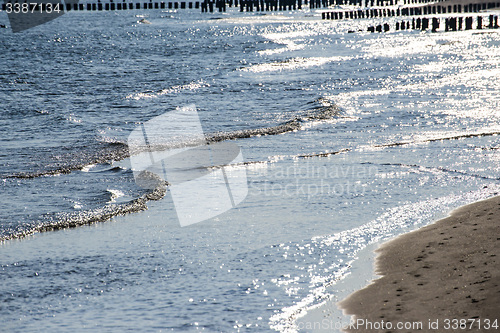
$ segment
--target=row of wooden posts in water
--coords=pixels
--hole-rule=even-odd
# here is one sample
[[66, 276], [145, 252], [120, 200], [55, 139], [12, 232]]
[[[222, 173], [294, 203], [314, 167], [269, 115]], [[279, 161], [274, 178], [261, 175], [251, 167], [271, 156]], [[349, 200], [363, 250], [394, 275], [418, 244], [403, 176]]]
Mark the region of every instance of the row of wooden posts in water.
[[[456, 17], [444, 18], [444, 32], [478, 29], [479, 30], [486, 28], [493, 29], [499, 29], [498, 16], [494, 15], [490, 15], [487, 17], [488, 21], [488, 25], [485, 26], [486, 19], [482, 16], [470, 17]], [[395, 24], [394, 29], [391, 29], [389, 23], [380, 24], [376, 26], [371, 26], [366, 30], [369, 32], [387, 32], [393, 30], [398, 31], [401, 30], [431, 30], [432, 32], [436, 32], [440, 29], [441, 19], [437, 17], [427, 18], [428, 17], [420, 18], [417, 19], [397, 21]], [[353, 30], [348, 32], [354, 32]]]
[[[299, 10], [305, 5], [312, 9], [317, 8], [326, 8], [333, 5], [347, 5], [372, 7], [376, 6], [381, 7], [402, 4], [424, 4], [420, 6], [393, 8], [379, 8], [329, 11], [322, 13], [322, 18], [329, 20], [354, 19], [362, 18], [379, 17], [405, 16], [454, 13], [475, 13], [487, 9], [500, 8], [500, 2], [478, 3], [463, 5], [450, 5], [441, 4], [424, 5], [433, 0], [214, 0], [192, 1], [178, 1], [144, 2], [115, 2], [111, 0], [107, 2], [88, 3], [71, 2], [67, 1], [64, 8], [67, 11], [71, 10], [80, 11], [106, 11], [142, 9], [199, 9], [203, 12], [212, 12], [216, 9], [221, 12], [226, 11], [226, 7], [239, 7], [240, 11], [266, 11]], [[5, 1], [2, 5], [2, 10], [6, 10], [7, 3], [17, 4], [29, 3], [28, 0]], [[29, 4], [34, 6], [36, 0]], [[41, 3], [42, 7], [47, 4]]]
[[370, 7], [375, 7], [373, 6], [381, 7], [385, 6], [404, 5], [421, 4], [434, 3], [439, 2], [445, 0], [333, 0], [332, 5], [344, 6], [351, 5], [349, 6]]
[[332, 20], [353, 19], [364, 18], [383, 17], [406, 16], [415, 16], [435, 14], [460, 13], [477, 13], [484, 10], [500, 7], [500, 2], [491, 2], [489, 3], [478, 3], [462, 5], [461, 4], [449, 5], [441, 5], [437, 4], [414, 7], [390, 8], [383, 8], [359, 9], [355, 10], [323, 12], [322, 17], [323, 19]]
[[[91, 2], [81, 3], [74, 0], [72, 1], [67, 1], [63, 8], [67, 11], [71, 10], [78, 11], [103, 11], [153, 9], [197, 9], [201, 8], [201, 12], [213, 12], [214, 8], [221, 12], [226, 11], [226, 7], [239, 7], [241, 11], [274, 11], [302, 9], [303, 5], [307, 6], [312, 9], [317, 8], [327, 8], [334, 5], [341, 6], [363, 6], [363, 4], [367, 7], [396, 5], [401, 4], [423, 4], [436, 1], [430, 0], [214, 0], [192, 1], [169, 1], [153, 2], [153, 0], [149, 0], [149, 2], [139, 2], [122, 0], [124, 2], [110, 0], [105, 2]], [[2, 10], [6, 10], [6, 3], [29, 3], [33, 5], [36, 3], [42, 7], [46, 5], [45, 2], [41, 3], [37, 0], [33, 1], [23, 0], [9, 0], [2, 3]], [[347, 18], [351, 16], [357, 15], [357, 11], [349, 12], [338, 12], [327, 17]]]
[[[272, 11], [293, 10], [302, 9], [303, 5], [308, 6], [312, 9], [317, 8], [325, 8], [341, 0], [214, 0], [192, 1], [168, 1], [154, 2], [151, 0], [148, 2], [118, 2], [111, 1], [105, 2], [90, 3], [92, 2], [80, 3], [77, 1], [69, 2], [67, 1], [65, 5], [61, 4], [66, 11], [111, 11], [151, 9], [201, 9], [202, 12], [213, 12], [214, 8], [221, 12], [226, 11], [226, 7], [239, 7], [240, 11]], [[5, 11], [8, 3], [13, 4], [28, 4], [28, 6], [40, 5], [43, 11], [47, 4], [45, 2], [41, 3], [36, 0], [32, 1], [24, 0], [16, 0], [14, 1], [7, 1], [2, 4], [1, 9]]]

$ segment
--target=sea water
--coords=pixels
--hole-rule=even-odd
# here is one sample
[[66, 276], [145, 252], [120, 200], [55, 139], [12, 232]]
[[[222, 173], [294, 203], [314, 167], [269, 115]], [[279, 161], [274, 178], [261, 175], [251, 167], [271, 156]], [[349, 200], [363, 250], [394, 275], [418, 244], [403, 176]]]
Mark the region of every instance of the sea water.
[[[57, 331], [120, 331], [297, 332], [297, 320], [309, 310], [336, 296], [338, 281], [351, 279], [351, 266], [362, 249], [431, 222], [456, 207], [497, 194], [499, 177], [500, 89], [500, 35], [494, 31], [442, 33], [407, 31], [383, 34], [351, 33], [347, 30], [366, 29], [371, 20], [342, 22], [322, 21], [316, 12], [240, 13], [232, 9], [225, 13], [202, 14], [195, 10], [103, 12], [71, 12], [51, 22], [17, 34], [1, 30], [2, 65], [0, 71], [0, 239], [0, 330], [7, 332]], [[155, 195], [136, 184], [127, 139], [133, 130], [152, 119], [186, 105], [194, 105], [208, 141], [231, 141], [240, 147], [244, 162], [225, 167], [245, 171], [248, 194], [240, 204], [216, 217], [181, 228], [170, 189]], [[152, 24], [138, 23], [144, 17]]]

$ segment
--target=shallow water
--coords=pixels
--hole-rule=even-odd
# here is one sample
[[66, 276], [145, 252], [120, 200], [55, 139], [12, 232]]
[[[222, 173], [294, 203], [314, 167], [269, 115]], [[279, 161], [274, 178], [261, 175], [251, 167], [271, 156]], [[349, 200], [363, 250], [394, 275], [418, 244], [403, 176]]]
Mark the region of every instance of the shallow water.
[[[0, 118], [0, 184], [3, 195], [0, 202], [1, 272], [1, 324], [6, 331], [128, 330], [135, 331], [295, 331], [297, 317], [336, 293], [335, 282], [348, 276], [357, 253], [368, 245], [423, 225], [457, 207], [498, 193], [499, 80], [500, 38], [498, 34], [400, 32], [384, 34], [348, 34], [346, 22], [326, 22], [305, 12], [266, 15], [232, 12], [206, 15], [193, 11], [132, 11], [95, 13], [75, 12], [20, 34], [0, 31], [4, 67], [0, 72], [2, 111]], [[162, 200], [140, 201], [150, 192], [135, 183], [126, 141], [131, 131], [154, 117], [188, 104], [195, 104], [204, 133], [209, 140], [231, 140], [241, 148], [245, 164], [226, 167], [246, 171], [249, 195], [237, 207], [207, 221], [180, 228], [170, 188]], [[104, 220], [123, 211], [133, 213], [90, 226], [44, 233], [17, 240], [8, 240], [47, 227]], [[144, 16], [152, 25], [137, 23]]]

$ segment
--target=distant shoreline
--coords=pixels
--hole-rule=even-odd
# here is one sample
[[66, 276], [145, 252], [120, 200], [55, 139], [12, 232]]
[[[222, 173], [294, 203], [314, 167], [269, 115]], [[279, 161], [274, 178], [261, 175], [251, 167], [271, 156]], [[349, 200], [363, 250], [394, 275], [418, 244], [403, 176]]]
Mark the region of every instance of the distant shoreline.
[[[338, 304], [345, 314], [355, 315], [359, 325], [351, 327], [347, 332], [441, 332], [445, 331], [466, 332], [500, 332], [500, 195], [493, 198], [464, 206], [452, 212], [450, 216], [435, 223], [404, 235], [384, 244], [377, 250], [378, 254], [376, 261], [377, 272], [381, 277], [368, 286], [352, 294]], [[460, 319], [467, 327], [453, 330], [453, 324], [461, 325]], [[407, 325], [406, 329], [399, 329], [394, 326], [398, 324]], [[420, 322], [423, 329], [412, 326]]]

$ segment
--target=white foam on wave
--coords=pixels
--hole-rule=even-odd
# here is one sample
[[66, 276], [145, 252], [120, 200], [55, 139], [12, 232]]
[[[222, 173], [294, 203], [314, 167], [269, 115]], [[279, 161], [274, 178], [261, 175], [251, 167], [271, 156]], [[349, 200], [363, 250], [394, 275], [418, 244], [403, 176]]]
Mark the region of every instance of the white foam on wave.
[[202, 80], [196, 82], [192, 82], [188, 84], [184, 85], [178, 85], [170, 87], [169, 88], [154, 92], [148, 92], [132, 94], [125, 97], [128, 99], [132, 99], [137, 100], [149, 98], [156, 98], [164, 95], [173, 94], [188, 90], [194, 91], [200, 88], [206, 87], [210, 87], [210, 84]]
[[81, 171], [84, 172], [88, 173], [92, 169], [97, 166], [95, 165], [97, 164], [90, 164], [88, 165], [87, 165], [83, 167], [82, 167]]
[[300, 50], [305, 48], [305, 44], [299, 44], [296, 42], [303, 42], [305, 38], [315, 34], [314, 31], [303, 30], [303, 31], [284, 32], [276, 33], [266, 33], [261, 36], [271, 41], [276, 44], [285, 45], [281, 48], [261, 50], [257, 52], [261, 55], [270, 55], [283, 53], [283, 52]]
[[240, 69], [240, 71], [247, 72], [252, 72], [256, 73], [269, 72], [300, 69], [323, 65], [332, 62], [342, 62], [347, 61], [352, 59], [352, 57], [338, 56], [331, 57], [298, 57], [289, 59], [285, 61], [281, 61], [254, 65]]
[[116, 202], [116, 198], [117, 199], [121, 197], [124, 197], [125, 195], [122, 191], [118, 190], [111, 189], [107, 189], [107, 191], [111, 193], [110, 201], [108, 202]]

